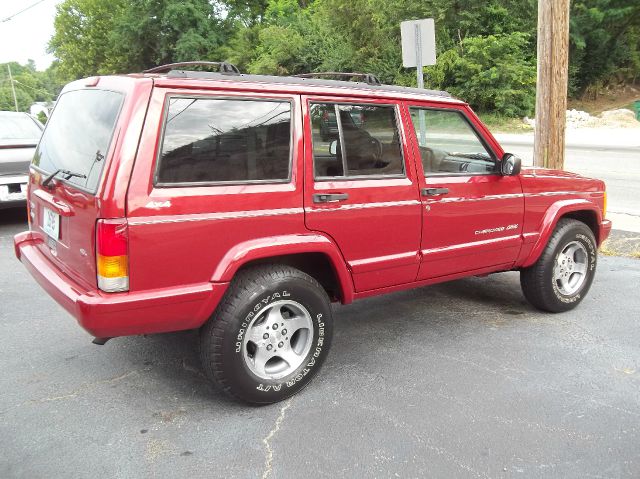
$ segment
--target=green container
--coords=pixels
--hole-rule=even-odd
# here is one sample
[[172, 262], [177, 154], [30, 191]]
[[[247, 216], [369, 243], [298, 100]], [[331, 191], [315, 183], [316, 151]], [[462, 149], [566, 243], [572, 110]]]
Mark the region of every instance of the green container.
[[635, 111], [636, 119], [640, 121], [640, 100], [636, 100], [634, 103], [634, 107]]

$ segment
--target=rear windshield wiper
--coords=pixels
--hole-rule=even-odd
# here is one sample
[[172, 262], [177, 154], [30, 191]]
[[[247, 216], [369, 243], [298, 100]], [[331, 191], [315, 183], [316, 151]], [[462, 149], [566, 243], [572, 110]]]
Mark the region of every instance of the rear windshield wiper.
[[72, 177], [83, 178], [87, 178], [87, 176], [82, 174], [76, 173], [66, 169], [58, 169], [45, 178], [41, 185], [43, 187], [47, 187], [52, 180], [59, 174], [63, 174], [64, 179], [68, 180]]

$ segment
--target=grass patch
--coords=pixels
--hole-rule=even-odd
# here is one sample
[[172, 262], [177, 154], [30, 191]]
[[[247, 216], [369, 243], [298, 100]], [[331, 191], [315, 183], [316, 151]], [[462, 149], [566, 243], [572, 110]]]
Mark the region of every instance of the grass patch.
[[640, 259], [640, 245], [635, 241], [630, 241], [624, 238], [609, 238], [600, 246], [599, 251], [601, 255], [608, 256], [616, 256]]
[[485, 125], [494, 133], [524, 133], [533, 131], [532, 127], [519, 118], [507, 117], [493, 113], [479, 113], [478, 115]]
[[618, 253], [615, 249], [610, 248], [608, 244], [605, 242], [599, 249], [599, 253], [606, 256], [618, 256], [622, 254]]

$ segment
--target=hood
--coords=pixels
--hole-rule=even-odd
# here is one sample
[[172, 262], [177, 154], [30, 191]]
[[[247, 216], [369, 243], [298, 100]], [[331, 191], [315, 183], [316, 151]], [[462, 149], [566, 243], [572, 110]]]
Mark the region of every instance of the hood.
[[526, 175], [537, 176], [541, 177], [570, 178], [583, 178], [582, 176], [576, 173], [566, 171], [562, 170], [552, 169], [540, 167], [522, 167], [521, 174]]
[[551, 169], [539, 167], [523, 167], [521, 171], [521, 176], [525, 192], [556, 191], [562, 191], [578, 193], [586, 193], [603, 192], [605, 189], [605, 184], [602, 180], [586, 177], [579, 174], [562, 170]]

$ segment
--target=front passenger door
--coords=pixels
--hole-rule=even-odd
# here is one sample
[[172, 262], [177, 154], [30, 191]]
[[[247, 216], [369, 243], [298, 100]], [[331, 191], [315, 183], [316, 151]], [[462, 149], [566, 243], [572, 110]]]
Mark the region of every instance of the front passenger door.
[[435, 278], [460, 273], [485, 272], [489, 270], [509, 269], [516, 259], [520, 250], [524, 204], [523, 193], [519, 176], [502, 176], [499, 172], [497, 155], [477, 131], [470, 119], [470, 113], [463, 107], [456, 109], [431, 108], [414, 105], [409, 108], [413, 125], [412, 133], [415, 147], [421, 160], [417, 162], [422, 165], [420, 184], [423, 218], [423, 228], [421, 246], [421, 262], [417, 280]]

